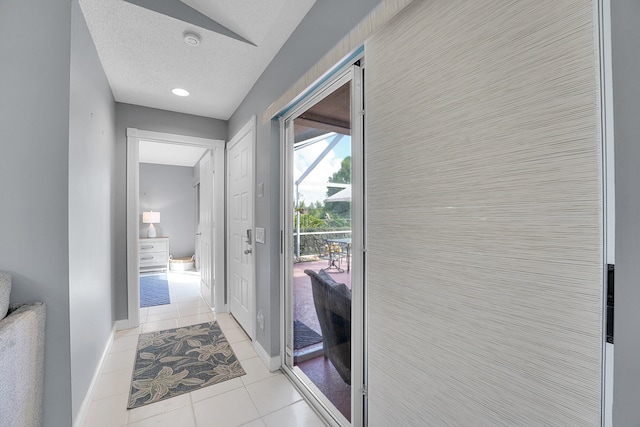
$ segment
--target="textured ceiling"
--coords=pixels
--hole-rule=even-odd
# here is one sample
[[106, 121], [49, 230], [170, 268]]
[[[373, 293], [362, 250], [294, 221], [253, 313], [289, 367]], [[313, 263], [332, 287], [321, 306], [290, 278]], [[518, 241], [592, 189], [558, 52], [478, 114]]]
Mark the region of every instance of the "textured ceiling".
[[[249, 42], [203, 28], [122, 0], [80, 0], [83, 12], [116, 101], [126, 103], [227, 120], [239, 105], [264, 70], [315, 2], [315, 0], [183, 0], [187, 5]], [[186, 31], [197, 33], [202, 39], [200, 45], [193, 47], [184, 43], [183, 36]], [[183, 98], [173, 95], [170, 90], [176, 87], [187, 89], [192, 95]], [[166, 3], [179, 0], [162, 0]], [[175, 12], [172, 16], [182, 16]]]

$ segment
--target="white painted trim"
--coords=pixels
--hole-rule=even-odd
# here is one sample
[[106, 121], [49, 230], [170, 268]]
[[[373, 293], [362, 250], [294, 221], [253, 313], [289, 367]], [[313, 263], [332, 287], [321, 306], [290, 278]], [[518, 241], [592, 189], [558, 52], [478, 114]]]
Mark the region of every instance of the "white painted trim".
[[[135, 327], [139, 325], [140, 321], [139, 308], [140, 304], [139, 285], [139, 222], [138, 218], [139, 212], [139, 138], [136, 136], [131, 136], [130, 131], [135, 129], [128, 128], [127, 131], [127, 205], [126, 213], [127, 217], [127, 284], [128, 306], [128, 315], [129, 327]], [[132, 132], [133, 135], [137, 133]]]
[[291, 335], [286, 325], [293, 322], [292, 304], [290, 301], [289, 288], [288, 284], [293, 282], [292, 272], [289, 266], [293, 265], [293, 244], [292, 233], [288, 231], [293, 229], [293, 221], [292, 216], [287, 214], [289, 206], [293, 206], [293, 182], [288, 173], [293, 170], [293, 126], [290, 121], [280, 118], [281, 144], [281, 196], [280, 217], [281, 259], [280, 308], [281, 313], [280, 334], [281, 348], [280, 352], [284, 367], [292, 363], [293, 352]]
[[[139, 305], [140, 301], [139, 290], [139, 258], [138, 249], [139, 227], [139, 141], [143, 140], [171, 144], [203, 147], [213, 151], [225, 148], [224, 140], [211, 139], [129, 128], [127, 128], [127, 206], [126, 210], [127, 220], [127, 281], [128, 311], [127, 328], [137, 327], [139, 323]], [[225, 253], [224, 238], [224, 233], [222, 238], [216, 241], [216, 253]], [[223, 194], [227, 174], [222, 173], [222, 182], [215, 188], [222, 189], [219, 194]], [[215, 167], [224, 170], [224, 156], [220, 156], [222, 164], [214, 163]], [[216, 266], [224, 271], [224, 261]], [[224, 295], [224, 285], [221, 291]]]
[[603, 415], [604, 419], [602, 423], [603, 427], [613, 427], [613, 396], [614, 374], [614, 368], [613, 364], [614, 356], [614, 344], [606, 343], [605, 346], [605, 361], [609, 363], [605, 364], [606, 373], [604, 379], [604, 387], [605, 391], [603, 395], [604, 407]]
[[351, 405], [351, 425], [356, 426], [366, 425], [366, 403], [361, 390], [367, 385], [366, 368], [366, 321], [365, 292], [366, 288], [365, 255], [366, 240], [365, 227], [365, 191], [364, 136], [363, 76], [360, 66], [353, 65], [351, 73], [352, 78], [351, 95], [351, 148], [352, 169], [351, 173], [352, 195], [351, 211], [352, 221], [352, 259], [351, 270], [352, 298], [351, 337], [352, 343], [351, 366], [352, 370]]
[[[232, 148], [241, 140], [243, 136], [252, 131], [255, 133], [256, 123], [256, 115], [253, 115], [230, 140], [226, 146], [227, 150]], [[255, 134], [254, 139], [255, 141]]]
[[212, 149], [215, 148], [224, 148], [225, 144], [224, 140], [211, 139], [205, 138], [182, 135], [151, 131], [137, 129], [135, 128], [127, 128], [127, 136], [135, 137], [139, 140], [149, 141], [163, 143], [168, 143], [176, 145], [186, 145], [193, 146], [193, 145], [205, 147]]
[[[253, 301], [250, 304], [250, 317], [252, 321], [246, 331], [252, 340], [256, 339], [257, 324], [256, 313], [257, 297], [256, 274], [256, 256], [257, 248], [255, 242], [255, 236], [256, 184], [256, 161], [257, 143], [256, 128], [257, 116], [253, 115], [230, 140], [226, 147], [225, 159], [227, 157], [227, 165], [229, 152], [246, 134], [252, 133], [252, 162], [251, 166], [252, 174], [251, 191], [252, 205], [250, 214], [253, 239], [253, 257], [251, 257]], [[230, 230], [229, 221], [230, 217], [229, 210], [231, 207], [228, 198], [225, 204], [226, 215], [225, 226], [225, 233]], [[228, 289], [232, 282], [229, 276], [231, 259], [227, 256], [226, 269]], [[225, 183], [227, 199], [229, 196], [229, 180], [226, 178]], [[226, 302], [227, 311], [231, 312], [230, 300]], [[227, 241], [230, 236], [227, 235]]]
[[292, 195], [287, 195], [287, 190], [289, 187], [287, 177], [287, 171], [291, 170], [291, 152], [288, 146], [289, 137], [287, 136], [286, 121], [282, 116], [279, 120], [280, 130], [280, 191], [281, 197], [279, 209], [279, 219], [280, 227], [279, 231], [280, 245], [280, 304], [280, 326], [279, 330], [280, 340], [280, 355], [283, 367], [286, 361], [286, 330], [285, 326], [288, 319], [287, 310], [287, 288], [286, 283], [291, 280], [289, 270], [284, 266], [288, 265], [290, 251], [285, 250], [287, 246], [287, 233], [284, 231], [289, 223], [285, 214], [287, 205], [292, 202]]
[[274, 372], [282, 368], [282, 360], [280, 356], [271, 357], [267, 352], [256, 339], [253, 342], [253, 347], [259, 357], [263, 362], [269, 370], [270, 372]]
[[72, 427], [84, 427], [89, 412], [96, 386], [101, 375], [107, 357], [110, 352], [115, 336], [115, 331], [116, 333], [118, 323], [123, 321], [116, 321], [114, 324], [107, 343], [100, 359], [100, 361], [82, 403], [75, 421]]
[[213, 237], [213, 241], [215, 245], [215, 252], [213, 261], [216, 273], [213, 294], [214, 309], [216, 313], [228, 312], [225, 301], [226, 283], [226, 264], [225, 260], [226, 248], [226, 241], [225, 237], [226, 233], [225, 215], [226, 195], [226, 171], [225, 167], [226, 161], [226, 151], [224, 145], [217, 147], [211, 149], [213, 157], [214, 186], [213, 184], [214, 196], [225, 202], [223, 203], [216, 203], [214, 198], [213, 209], [213, 218], [215, 225], [215, 232]]
[[608, 271], [607, 264], [615, 264], [615, 184], [614, 161], [613, 92], [611, 50], [611, 0], [594, 0], [594, 20], [598, 23], [597, 30], [600, 66], [599, 71], [601, 119], [602, 180], [603, 208], [603, 247], [603, 280], [602, 299], [603, 303], [602, 318], [602, 337], [603, 347], [602, 351], [601, 412], [601, 425], [605, 427], [611, 427], [613, 423], [613, 371], [614, 367], [613, 352], [614, 345], [607, 343], [607, 301]]

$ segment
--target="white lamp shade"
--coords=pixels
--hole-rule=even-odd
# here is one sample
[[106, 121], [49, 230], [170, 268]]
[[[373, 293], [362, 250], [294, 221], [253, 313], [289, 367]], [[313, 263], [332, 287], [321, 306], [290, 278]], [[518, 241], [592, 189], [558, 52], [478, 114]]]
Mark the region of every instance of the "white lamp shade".
[[143, 215], [142, 222], [146, 224], [152, 224], [159, 223], [160, 221], [160, 213], [151, 211], [149, 212], [143, 212]]

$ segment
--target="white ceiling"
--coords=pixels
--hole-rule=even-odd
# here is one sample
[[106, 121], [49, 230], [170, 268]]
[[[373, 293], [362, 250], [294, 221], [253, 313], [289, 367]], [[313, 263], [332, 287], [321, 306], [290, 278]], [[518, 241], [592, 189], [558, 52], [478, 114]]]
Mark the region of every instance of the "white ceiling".
[[203, 155], [207, 148], [184, 146], [174, 144], [162, 143], [141, 140], [139, 143], [139, 162], [166, 165], [193, 167]]
[[[316, 0], [182, 0], [185, 4], [243, 38], [249, 43], [177, 19], [122, 0], [80, 0], [80, 4], [116, 101], [126, 103], [227, 120], [234, 112], [264, 70], [313, 5]], [[176, 11], [186, 8], [176, 0], [153, 0], [174, 11], [170, 15], [184, 17]], [[202, 39], [198, 46], [188, 46], [182, 38], [186, 31], [197, 33]], [[187, 89], [192, 95], [183, 98], [173, 95], [170, 90], [176, 87]], [[143, 4], [144, 0], [131, 1]]]

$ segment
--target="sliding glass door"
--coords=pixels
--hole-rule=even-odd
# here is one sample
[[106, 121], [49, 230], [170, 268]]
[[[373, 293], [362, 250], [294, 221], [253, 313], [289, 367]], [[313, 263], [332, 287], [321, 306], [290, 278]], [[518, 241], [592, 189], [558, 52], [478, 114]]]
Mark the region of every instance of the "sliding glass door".
[[361, 68], [354, 66], [341, 73], [298, 105], [283, 122], [285, 146], [283, 161], [283, 178], [284, 198], [283, 217], [284, 251], [283, 257], [284, 297], [284, 349], [285, 371], [299, 383], [322, 411], [339, 425], [361, 425], [363, 414], [362, 388], [363, 384], [363, 237], [364, 217], [363, 213], [362, 98]]

